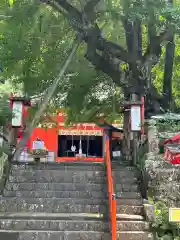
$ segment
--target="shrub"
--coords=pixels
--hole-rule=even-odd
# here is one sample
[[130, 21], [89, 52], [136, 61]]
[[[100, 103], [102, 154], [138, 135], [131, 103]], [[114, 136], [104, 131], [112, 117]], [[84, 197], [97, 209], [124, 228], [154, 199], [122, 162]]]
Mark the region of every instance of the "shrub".
[[152, 227], [155, 233], [156, 237], [156, 239], [163, 240], [180, 240], [180, 225], [179, 223], [175, 223], [169, 222], [169, 209], [165, 203], [161, 201], [160, 201], [155, 204], [155, 219], [153, 223], [152, 222]]

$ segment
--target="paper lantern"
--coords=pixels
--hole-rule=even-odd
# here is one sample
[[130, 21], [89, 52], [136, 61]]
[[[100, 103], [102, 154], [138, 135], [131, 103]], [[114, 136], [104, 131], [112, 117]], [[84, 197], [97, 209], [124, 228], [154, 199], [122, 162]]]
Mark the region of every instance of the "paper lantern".
[[23, 109], [23, 102], [19, 101], [13, 101], [12, 110], [12, 127], [21, 127], [22, 125]]

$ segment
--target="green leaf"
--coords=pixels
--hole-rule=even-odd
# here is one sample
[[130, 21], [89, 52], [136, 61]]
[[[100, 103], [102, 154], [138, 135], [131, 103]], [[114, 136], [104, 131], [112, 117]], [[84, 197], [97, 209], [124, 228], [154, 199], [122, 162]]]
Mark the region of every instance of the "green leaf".
[[14, 5], [15, 1], [16, 0], [7, 0], [9, 1], [9, 5], [12, 6]]

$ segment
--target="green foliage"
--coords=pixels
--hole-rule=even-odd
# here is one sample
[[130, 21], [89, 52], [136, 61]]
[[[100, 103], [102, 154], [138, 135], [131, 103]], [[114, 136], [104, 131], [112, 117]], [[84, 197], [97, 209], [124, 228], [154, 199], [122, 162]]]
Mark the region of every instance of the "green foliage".
[[[4, 79], [8, 79], [13, 86], [21, 85], [22, 94], [26, 94], [32, 97], [42, 95], [51, 84], [53, 79], [57, 76], [60, 68], [68, 54], [75, 36], [75, 32], [71, 27], [63, 14], [36, 0], [21, 0], [17, 1], [13, 0], [1, 0], [1, 12], [5, 15], [11, 16], [11, 18], [0, 21], [0, 50], [1, 62], [4, 70], [1, 74]], [[69, 71], [59, 85], [53, 100], [50, 103], [48, 111], [50, 112], [63, 106], [66, 108], [69, 116], [69, 122], [86, 121], [98, 121], [102, 116], [109, 121], [113, 119], [120, 118], [120, 106], [122, 98], [122, 91], [118, 84], [114, 84], [110, 78], [95, 69], [84, 57], [86, 50], [85, 43], [79, 50], [76, 58], [71, 65]], [[153, 26], [156, 33], [160, 32], [167, 24], [179, 31], [180, 16], [178, 7], [171, 8], [167, 5], [165, 0], [117, 0], [113, 1], [107, 0], [102, 0], [96, 7], [97, 22], [106, 38], [126, 48], [126, 41], [123, 20], [133, 21], [140, 20], [142, 24], [143, 40], [143, 52], [145, 52], [148, 42], [147, 26], [149, 23]], [[175, 72], [173, 80], [173, 90], [178, 102], [180, 102], [179, 93], [179, 47], [177, 47], [175, 61]], [[154, 70], [154, 81], [160, 93], [162, 88], [163, 68], [164, 55], [164, 53], [158, 66]], [[75, 0], [70, 2], [80, 10], [86, 1], [79, 1]], [[128, 70], [127, 64], [123, 63], [122, 68]], [[177, 38], [177, 46], [179, 42]]]
[[3, 87], [0, 87], [0, 126], [7, 126], [7, 124], [8, 124], [10, 120], [12, 115], [11, 112], [9, 100], [9, 96]]
[[39, 156], [43, 157], [41, 156], [47, 156], [48, 155], [48, 151], [45, 149], [33, 149], [30, 153], [30, 154], [35, 155], [38, 157]]
[[[8, 79], [13, 85], [21, 84], [22, 94], [25, 93], [32, 97], [36, 95], [43, 94], [50, 85], [57, 74], [67, 55], [74, 39], [74, 32], [69, 26], [66, 19], [60, 14], [54, 11], [48, 6], [41, 4], [34, 0], [28, 1], [15, 1], [10, 10], [7, 6], [3, 9], [11, 14], [12, 18], [5, 21], [0, 22], [0, 28], [1, 32], [0, 39], [0, 46], [1, 60], [4, 67], [3, 78]], [[94, 113], [108, 111], [107, 115], [112, 112], [113, 104], [119, 105], [113, 100], [113, 92], [110, 92], [113, 85], [111, 80], [103, 74], [94, 70], [94, 67], [90, 66], [89, 62], [84, 59], [85, 45], [79, 49], [78, 56], [74, 61], [65, 77], [60, 84], [53, 99], [50, 104], [52, 109], [56, 109], [65, 106], [73, 113], [70, 121], [76, 121], [76, 115], [78, 120], [91, 120]], [[98, 100], [103, 98], [108, 100]]]
[[161, 116], [163, 117], [158, 118], [153, 121], [152, 125], [153, 127], [153, 125], [157, 127], [159, 133], [160, 132], [179, 132], [180, 130], [180, 115], [169, 113], [167, 114]]
[[162, 131], [172, 132], [176, 132], [180, 131], [180, 120], [178, 121], [168, 120], [164, 120], [166, 121], [161, 121], [157, 122], [157, 124], [156, 125], [159, 130], [159, 131], [163, 132]]
[[175, 240], [173, 239], [179, 240], [180, 232], [180, 224], [178, 223], [173, 223], [169, 222], [169, 209], [166, 204], [160, 201], [155, 204], [155, 220], [152, 225], [153, 229], [156, 233], [156, 239], [163, 240]]
[[24, 92], [31, 96], [38, 94], [45, 91], [59, 71], [60, 65], [64, 60], [71, 46], [73, 39], [72, 31], [67, 24], [67, 22], [61, 14], [53, 13], [52, 9], [44, 5], [40, 5], [38, 1], [34, 0], [26, 1], [28, 0], [23, 0], [21, 1], [15, 1], [9, 10], [8, 6], [3, 10], [9, 12], [12, 17], [6, 21], [2, 21], [0, 25], [1, 34], [0, 41], [0, 46], [1, 60], [4, 66], [4, 70], [3, 75], [5, 79], [10, 79], [12, 83], [22, 83]]
[[[175, 50], [174, 63], [172, 80], [173, 90], [173, 96], [178, 107], [179, 105], [180, 107], [180, 60], [179, 62], [180, 56], [180, 41], [179, 36], [176, 36], [175, 39], [175, 46], [176, 44]], [[153, 80], [156, 87], [160, 93], [162, 93], [163, 87], [164, 68], [164, 62], [165, 52], [165, 48], [163, 48], [163, 52], [160, 60], [158, 65], [153, 69]]]

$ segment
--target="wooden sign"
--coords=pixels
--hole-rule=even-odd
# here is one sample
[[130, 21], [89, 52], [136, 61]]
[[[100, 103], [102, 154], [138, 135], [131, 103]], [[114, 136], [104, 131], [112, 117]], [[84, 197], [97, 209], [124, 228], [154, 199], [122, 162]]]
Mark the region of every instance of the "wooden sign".
[[169, 221], [172, 222], [180, 222], [180, 208], [170, 208], [169, 211]]
[[77, 135], [88, 136], [103, 136], [103, 131], [101, 130], [85, 130], [77, 129], [79, 130], [75, 129], [74, 130], [72, 129], [63, 129], [59, 130], [59, 135], [75, 135], [79, 136]]

